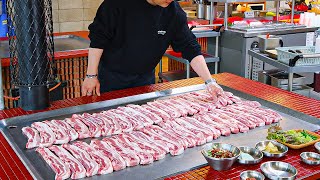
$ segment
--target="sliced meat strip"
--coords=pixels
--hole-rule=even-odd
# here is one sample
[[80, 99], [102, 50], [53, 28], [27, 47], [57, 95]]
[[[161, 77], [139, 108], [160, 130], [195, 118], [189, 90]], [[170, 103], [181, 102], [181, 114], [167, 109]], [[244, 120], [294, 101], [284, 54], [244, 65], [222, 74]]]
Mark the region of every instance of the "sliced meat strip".
[[236, 96], [232, 94], [234, 93], [228, 92], [224, 92], [224, 95], [228, 97], [229, 99], [230, 100], [235, 103], [241, 103], [242, 102], [241, 98], [240, 98]]
[[55, 138], [54, 144], [63, 144], [68, 143], [70, 139], [69, 138], [68, 134], [67, 133], [64, 129], [59, 126], [56, 125], [50, 121], [47, 120], [42, 122], [46, 124], [51, 128], [51, 130], [54, 132]]
[[240, 132], [244, 133], [249, 131], [249, 127], [248, 125], [247, 127], [247, 124], [250, 125], [250, 127], [254, 127], [255, 124], [243, 123], [231, 117], [224, 114], [223, 112], [216, 110], [216, 111], [211, 114], [213, 114], [219, 117], [215, 120], [220, 120], [220, 122], [228, 123], [229, 124], [233, 124], [237, 126], [240, 131]]
[[208, 108], [204, 107], [205, 106], [200, 105], [197, 103], [190, 101], [187, 100], [182, 98], [183, 97], [176, 96], [178, 97], [174, 97], [175, 101], [176, 99], [177, 101], [190, 106], [194, 109], [198, 111], [197, 113], [202, 114], [208, 111]]
[[76, 142], [72, 144], [87, 152], [93, 160], [94, 160], [99, 164], [99, 168], [97, 173], [100, 174], [108, 174], [114, 171], [113, 170], [112, 164], [109, 158], [101, 153], [85, 142], [79, 141]]
[[105, 116], [102, 116], [107, 119], [111, 119], [113, 123], [118, 124], [121, 128], [123, 132], [129, 132], [133, 131], [133, 127], [132, 123], [126, 120], [127, 119], [111, 111], [104, 111], [101, 113]]
[[262, 119], [256, 118], [253, 116], [247, 116], [250, 114], [244, 113], [245, 112], [239, 110], [232, 107], [226, 107], [228, 108], [223, 108], [222, 110], [233, 113], [234, 115], [232, 116], [236, 119], [241, 119], [245, 120], [246, 119], [255, 123], [256, 123], [257, 126], [264, 126], [266, 123]]
[[141, 106], [137, 105], [130, 104], [126, 106], [132, 108], [148, 117], [156, 124], [162, 121], [162, 118], [157, 114], [152, 112]]
[[138, 130], [143, 128], [144, 126], [143, 127], [143, 122], [139, 120], [134, 118], [129, 115], [128, 114], [116, 109], [110, 109], [112, 110], [108, 110], [118, 115], [118, 117], [120, 117], [125, 121], [130, 122], [132, 125], [134, 130]]
[[233, 118], [234, 116], [235, 115], [229, 112], [224, 111], [219, 109], [219, 110], [214, 111], [217, 113], [219, 113], [219, 117], [221, 117], [223, 119], [228, 119], [231, 121], [229, 122], [234, 122], [235, 120], [239, 122], [240, 122], [245, 125], [251, 129], [253, 129], [257, 126], [255, 122], [248, 120], [249, 119], [239, 118], [237, 119]]
[[173, 109], [173, 110], [178, 112], [182, 115], [180, 116], [186, 116], [188, 115], [188, 111], [182, 106], [176, 103], [171, 102], [171, 100], [169, 99], [165, 99], [163, 100], [158, 100], [157, 102], [164, 104], [164, 105], [169, 107]]
[[51, 122], [57, 126], [59, 126], [59, 127], [64, 129], [64, 131], [68, 134], [69, 140], [69, 141], [73, 141], [77, 139], [78, 139], [79, 135], [66, 121], [62, 120], [51, 120]]
[[99, 125], [99, 126], [101, 130], [101, 136], [108, 136], [113, 134], [112, 130], [113, 130], [112, 124], [111, 124], [106, 120], [107, 119], [102, 117], [101, 113], [93, 113], [92, 115], [87, 113], [84, 113], [83, 115], [86, 119], [87, 117], [91, 119], [92, 119], [92, 121], [98, 125]]
[[181, 135], [188, 137], [189, 137], [195, 140], [197, 146], [201, 145], [206, 143], [206, 139], [203, 133], [198, 131], [194, 132], [191, 130], [185, 128], [179, 125], [177, 122], [173, 121], [168, 121], [164, 123], [165, 126], [169, 126], [175, 130], [175, 131]]
[[231, 133], [231, 132], [230, 128], [226, 126], [223, 124], [218, 123], [212, 120], [212, 118], [207, 115], [209, 114], [205, 114], [197, 116], [193, 117], [195, 118], [201, 122], [207, 124], [207, 125], [212, 127], [220, 131], [221, 135], [225, 136], [229, 136]]
[[216, 108], [216, 107], [213, 103], [209, 102], [207, 102], [200, 100], [197, 96], [189, 94], [187, 94], [183, 96], [179, 96], [182, 98], [186, 100], [197, 104], [201, 106], [207, 110], [204, 111], [209, 111]]
[[118, 107], [117, 109], [121, 110], [122, 111], [135, 119], [137, 119], [137, 120], [142, 122], [143, 124], [143, 126], [149, 126], [153, 124], [152, 118], [151, 120], [149, 117], [130, 107]]
[[141, 148], [141, 150], [149, 153], [152, 155], [154, 160], [159, 160], [164, 158], [167, 152], [166, 151], [159, 148], [155, 145], [143, 140], [136, 138], [134, 135], [128, 133], [122, 134], [121, 134], [117, 137], [125, 141], [129, 144], [135, 144]]
[[171, 116], [166, 112], [156, 107], [149, 105], [145, 104], [141, 106], [143, 108], [159, 116], [164, 120], [168, 120], [171, 119]]
[[46, 162], [52, 169], [56, 174], [55, 175], [55, 179], [58, 180], [62, 180], [70, 178], [71, 172], [68, 166], [65, 164], [55, 155], [47, 148], [40, 147], [35, 150], [42, 156], [42, 157]]
[[166, 152], [167, 153], [171, 152], [170, 151], [169, 148], [166, 143], [160, 140], [155, 140], [149, 136], [142, 132], [136, 131], [134, 131], [130, 134], [132, 134], [132, 137], [138, 140], [144, 141], [149, 143]]
[[149, 128], [144, 128], [142, 131], [146, 134], [151, 137], [157, 142], [165, 143], [165, 144], [168, 148], [169, 146], [170, 154], [174, 156], [182, 154], [184, 151], [184, 146], [179, 143], [175, 141], [176, 140], [166, 136], [162, 136], [158, 134], [154, 131], [148, 127]]
[[104, 138], [103, 141], [108, 143], [111, 147], [113, 147], [116, 152], [125, 160], [127, 168], [128, 167], [130, 167], [138, 165], [140, 162], [140, 158], [134, 153], [128, 149], [124, 148], [121, 143], [119, 143], [116, 139], [110, 138]]
[[199, 128], [198, 125], [199, 124], [194, 123], [194, 124], [187, 121], [183, 119], [179, 118], [175, 119], [175, 121], [181, 126], [197, 134], [202, 133], [204, 136], [206, 140], [206, 142], [209, 142], [213, 140], [213, 133], [210, 131], [206, 129]]
[[49, 149], [53, 152], [62, 160], [64, 164], [68, 166], [71, 171], [71, 179], [78, 179], [86, 177], [86, 170], [82, 164], [67, 151], [67, 150], [60, 146], [52, 145], [54, 146], [49, 147]]
[[112, 166], [114, 170], [114, 171], [118, 171], [126, 168], [126, 163], [124, 159], [106, 142], [100, 140], [94, 139], [93, 139], [89, 145], [93, 147], [101, 153], [106, 156], [111, 160]]
[[90, 137], [100, 137], [101, 135], [101, 128], [98, 123], [97, 125], [97, 120], [88, 114], [86, 113], [85, 113], [81, 115], [77, 114], [72, 115], [72, 119], [80, 120], [81, 121], [88, 127], [89, 131]]
[[143, 165], [149, 164], [153, 163], [153, 156], [148, 152], [143, 151], [135, 142], [131, 142], [120, 136], [113, 136], [112, 138], [116, 140], [117, 140], [117, 142], [121, 143], [121, 144], [125, 149], [130, 151], [137, 155], [138, 156], [140, 160], [140, 164]]
[[[218, 130], [212, 127], [205, 125], [207, 124], [202, 123], [196, 119], [191, 117], [182, 118], [182, 120], [183, 120], [189, 123], [189, 124], [194, 126], [201, 130], [207, 138], [207, 142], [209, 142], [213, 140], [214, 139], [216, 139], [221, 136], [221, 132]], [[181, 124], [181, 120], [179, 120], [180, 122]], [[179, 123], [178, 120], [177, 122]]]
[[66, 122], [78, 133], [79, 137], [77, 138], [82, 139], [86, 138], [91, 137], [88, 127], [80, 120], [79, 119], [67, 118], [66, 117], [65, 122]]
[[85, 168], [86, 170], [86, 176], [89, 177], [97, 174], [97, 173], [99, 169], [99, 165], [96, 161], [92, 159], [88, 153], [84, 150], [76, 146], [68, 144], [63, 144], [62, 147], [69, 151]]
[[[197, 145], [197, 137], [193, 134], [186, 133], [185, 131], [181, 131], [174, 129], [171, 125], [167, 123], [162, 122], [158, 124], [163, 130], [164, 128], [166, 132], [169, 133], [174, 136], [182, 139], [187, 142], [188, 148], [189, 148], [193, 147]], [[167, 121], [170, 122], [172, 121]]]
[[23, 134], [28, 138], [26, 145], [26, 148], [29, 149], [37, 147], [40, 145], [40, 137], [39, 132], [35, 129], [31, 127], [23, 127], [22, 130]]
[[208, 115], [211, 119], [219, 124], [222, 124], [228, 127], [229, 129], [230, 127], [231, 132], [235, 134], [239, 133], [240, 132], [239, 127], [235, 124], [230, 123], [227, 121], [221, 118], [220, 118], [216, 115], [212, 113], [208, 113]]
[[179, 99], [175, 99], [171, 98], [173, 99], [168, 99], [170, 102], [175, 104], [179, 105], [180, 108], [183, 108], [187, 111], [189, 115], [193, 115], [199, 112], [199, 111], [193, 108], [192, 107], [190, 103], [189, 104], [184, 102], [185, 101], [183, 101]]
[[55, 135], [54, 133], [48, 125], [44, 123], [40, 122], [35, 122], [31, 124], [31, 127], [36, 129], [39, 132], [40, 136], [40, 142], [39, 147], [48, 147], [52, 145], [55, 141]]
[[154, 106], [152, 107], [158, 108], [164, 111], [168, 114], [169, 114], [171, 118], [177, 118], [182, 116], [180, 112], [175, 109], [173, 109], [157, 101], [152, 101], [154, 102], [148, 102], [146, 103], [150, 106]]
[[102, 130], [102, 132], [104, 131], [104, 134], [108, 135], [112, 135], [119, 134], [122, 132], [122, 129], [118, 121], [117, 120], [112, 118], [108, 116], [102, 112], [100, 113], [95, 113], [93, 114], [95, 117], [103, 119], [105, 123], [105, 127], [106, 126], [104, 130]]

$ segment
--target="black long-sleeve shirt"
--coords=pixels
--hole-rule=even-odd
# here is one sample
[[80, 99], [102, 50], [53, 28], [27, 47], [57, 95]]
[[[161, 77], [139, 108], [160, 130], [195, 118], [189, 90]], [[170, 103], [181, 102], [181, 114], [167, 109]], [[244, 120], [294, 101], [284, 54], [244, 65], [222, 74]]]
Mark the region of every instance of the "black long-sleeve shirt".
[[201, 54], [201, 48], [192, 32], [188, 28], [186, 15], [177, 2], [173, 1], [168, 7], [164, 8], [157, 6], [150, 5], [146, 0], [104, 0], [98, 10], [93, 22], [89, 27], [90, 32], [89, 37], [91, 41], [90, 46], [92, 48], [104, 49], [99, 66], [103, 66], [106, 70], [129, 74], [139, 74], [151, 72], [156, 66], [170, 44], [176, 52], [182, 52], [183, 57], [191, 61], [195, 57]]

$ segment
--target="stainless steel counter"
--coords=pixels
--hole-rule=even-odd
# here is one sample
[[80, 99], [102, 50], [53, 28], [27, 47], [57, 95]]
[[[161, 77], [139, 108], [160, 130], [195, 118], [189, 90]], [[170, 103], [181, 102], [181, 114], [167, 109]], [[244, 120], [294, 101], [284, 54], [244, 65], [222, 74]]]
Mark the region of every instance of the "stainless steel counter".
[[[57, 52], [63, 52], [68, 51], [85, 49], [89, 48], [90, 41], [81, 37], [73, 35], [61, 35], [59, 36], [54, 36], [54, 51]], [[5, 58], [10, 57], [9, 50], [9, 41], [7, 40], [3, 40], [5, 41], [0, 41], [0, 56], [1, 58]]]
[[[21, 134], [21, 128], [35, 121], [41, 121], [45, 119], [60, 119], [69, 116], [74, 113], [93, 112], [104, 110], [131, 103], [144, 103], [151, 100], [159, 98], [165, 98], [169, 96], [204, 89], [204, 85], [197, 85], [188, 87], [172, 89], [164, 91], [144, 94], [96, 103], [41, 113], [13, 118], [2, 121], [0, 125], [1, 131], [20, 158], [26, 166], [35, 179], [54, 179], [54, 174], [51, 169], [40, 157], [34, 150], [26, 150], [24, 147], [27, 139]], [[125, 180], [130, 179], [134, 180], [149, 179], [157, 179], [175, 173], [188, 170], [195, 167], [205, 165], [206, 162], [199, 151], [203, 148], [200, 147], [196, 147], [194, 148], [186, 149], [182, 155], [176, 156], [167, 155], [164, 159], [157, 161], [150, 165], [127, 168], [123, 170], [106, 175], [100, 176], [95, 176], [87, 179], [108, 179]], [[237, 146], [254, 146], [256, 142], [265, 139], [268, 126], [253, 129], [246, 133], [233, 134], [228, 137], [221, 137], [213, 142], [218, 142], [231, 143]], [[283, 120], [280, 123], [284, 130], [289, 129], [301, 128], [313, 131], [314, 130], [320, 129], [320, 125], [317, 119], [307, 116], [302, 116], [298, 113], [282, 111], [287, 113], [278, 112], [283, 116]], [[270, 104], [258, 99], [254, 99], [254, 97], [243, 94], [228, 88], [224, 88], [225, 90], [230, 91], [243, 98], [253, 100], [259, 100], [264, 105], [270, 107]], [[286, 108], [280, 108], [275, 105], [274, 108], [278, 110], [283, 110]]]

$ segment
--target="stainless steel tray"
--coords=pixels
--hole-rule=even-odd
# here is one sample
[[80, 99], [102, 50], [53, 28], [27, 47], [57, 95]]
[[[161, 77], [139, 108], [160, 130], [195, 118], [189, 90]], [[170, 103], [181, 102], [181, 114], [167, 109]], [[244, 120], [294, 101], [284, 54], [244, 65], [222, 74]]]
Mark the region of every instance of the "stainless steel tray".
[[[180, 94], [204, 89], [204, 85], [196, 85], [181, 88], [171, 89], [164, 91], [150, 93], [133, 96], [90, 104], [34, 114], [4, 120], [0, 122], [0, 128], [2, 128], [2, 133], [5, 137], [24, 164], [35, 179], [54, 179], [54, 173], [42, 158], [36, 153], [34, 149], [28, 150], [25, 149], [26, 140], [27, 140], [21, 132], [22, 127], [27, 126], [36, 121], [42, 121], [48, 119], [61, 119], [70, 116], [75, 113], [92, 112], [96, 112], [131, 103], [139, 104], [156, 99]], [[164, 159], [157, 161], [150, 165], [132, 167], [113, 173], [101, 176], [95, 176], [87, 179], [109, 179], [124, 180], [131, 179], [135, 180], [148, 179], [157, 179], [175, 173], [189, 170], [193, 168], [205, 165], [206, 161], [200, 153], [201, 147], [196, 147], [194, 148], [188, 149], [181, 155], [172, 157], [171, 155], [167, 155]], [[259, 141], [265, 139], [268, 126], [253, 129], [246, 133], [241, 133], [227, 137], [222, 137], [212, 142], [219, 142], [230, 143], [239, 146], [249, 146], [254, 147], [254, 144]], [[301, 128], [313, 131], [314, 130], [320, 129], [320, 126], [306, 122], [286, 114], [280, 113], [284, 118], [284, 120], [280, 122], [283, 129], [292, 129]], [[253, 139], [247, 137], [249, 137], [256, 137]]]
[[[73, 35], [62, 35], [60, 36], [54, 36], [54, 48], [55, 52], [64, 52], [68, 51], [85, 49], [89, 48], [90, 41], [81, 37]], [[0, 41], [0, 57], [5, 58], [9, 57], [10, 56], [9, 52], [9, 44], [8, 40], [4, 40], [6, 41]]]

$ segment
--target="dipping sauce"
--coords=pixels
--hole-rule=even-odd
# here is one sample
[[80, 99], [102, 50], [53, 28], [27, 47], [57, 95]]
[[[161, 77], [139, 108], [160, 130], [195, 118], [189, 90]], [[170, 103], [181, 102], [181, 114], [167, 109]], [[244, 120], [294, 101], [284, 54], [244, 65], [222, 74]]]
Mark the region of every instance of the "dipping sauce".
[[216, 148], [213, 149], [208, 151], [208, 155], [211, 157], [216, 158], [231, 158], [235, 156], [232, 154], [233, 153], [227, 150]]
[[308, 156], [307, 160], [312, 161], [318, 161], [320, 160], [315, 158], [309, 157]]

